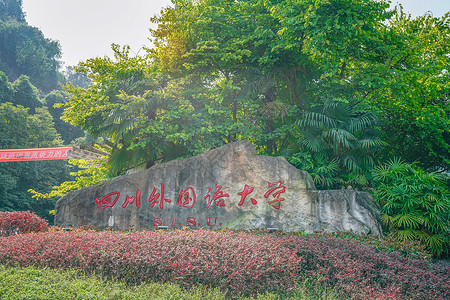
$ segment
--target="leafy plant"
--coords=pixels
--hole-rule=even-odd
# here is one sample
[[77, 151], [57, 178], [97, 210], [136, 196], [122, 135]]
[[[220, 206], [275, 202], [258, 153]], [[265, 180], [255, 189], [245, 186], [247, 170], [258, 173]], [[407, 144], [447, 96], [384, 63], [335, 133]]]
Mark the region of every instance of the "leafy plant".
[[448, 256], [450, 244], [450, 192], [447, 184], [449, 179], [447, 175], [440, 173], [430, 173], [412, 164], [405, 163], [398, 159], [394, 159], [374, 169], [374, 178], [376, 182], [375, 197], [381, 208], [383, 224], [397, 236], [420, 241], [427, 246], [435, 256]]
[[[298, 140], [299, 153], [293, 155], [299, 158], [303, 156], [304, 162], [294, 159], [294, 162], [300, 162], [297, 167], [310, 171], [316, 184], [321, 188], [342, 187], [368, 187], [370, 178], [370, 170], [375, 164], [374, 157], [377, 149], [384, 144], [377, 136], [376, 126], [377, 122], [376, 116], [369, 111], [365, 111], [356, 101], [347, 101], [325, 100], [320, 104], [316, 104], [309, 110], [303, 112], [297, 123], [299, 131]], [[306, 157], [300, 153], [309, 153]]]
[[22, 212], [16, 211], [18, 212], [0, 212], [0, 236], [7, 236], [16, 234], [47, 231], [49, 227], [48, 222], [44, 219], [29, 211]]
[[94, 185], [103, 181], [108, 178], [108, 170], [106, 166], [107, 156], [104, 156], [99, 159], [95, 160], [89, 160], [79, 159], [81, 160], [71, 159], [69, 160], [69, 164], [81, 168], [75, 172], [71, 172], [70, 175], [76, 179], [63, 182], [58, 186], [54, 186], [50, 192], [46, 193], [39, 192], [33, 189], [28, 190], [29, 193], [33, 194], [32, 198], [41, 199], [49, 199], [55, 197], [61, 197], [73, 190], [77, 190], [83, 188]]

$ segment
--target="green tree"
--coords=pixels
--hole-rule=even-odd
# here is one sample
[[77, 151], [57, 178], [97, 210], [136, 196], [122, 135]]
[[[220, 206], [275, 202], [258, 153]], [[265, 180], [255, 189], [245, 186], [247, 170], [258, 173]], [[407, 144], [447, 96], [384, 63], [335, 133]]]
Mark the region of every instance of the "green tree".
[[91, 84], [91, 80], [87, 76], [86, 72], [84, 72], [82, 67], [76, 66], [68, 66], [63, 73], [65, 77], [66, 83], [69, 83], [76, 87], [77, 86], [81, 87], [82, 88], [87, 88]]
[[[158, 130], [163, 130], [164, 124], [156, 121], [158, 108], [162, 103], [158, 97], [159, 83], [154, 76], [150, 77], [148, 60], [144, 57], [130, 57], [128, 47], [121, 49], [116, 45], [112, 45], [115, 52], [115, 60], [108, 58], [99, 58], [91, 59], [81, 65], [94, 83], [87, 88], [76, 87], [69, 83], [65, 88], [70, 94], [62, 119], [85, 130], [95, 138], [103, 137], [112, 143], [113, 147], [109, 162], [112, 174], [116, 175], [143, 164], [151, 165], [165, 149], [166, 141], [160, 138]], [[148, 134], [153, 137], [141, 141], [138, 136], [139, 130], [145, 126], [145, 122], [155, 122], [160, 128], [154, 128], [154, 132]], [[145, 145], [146, 147], [133, 148], [138, 143]]]
[[370, 102], [374, 111], [378, 113], [383, 123], [382, 129], [387, 146], [383, 154], [385, 159], [394, 156], [400, 157], [409, 163], [416, 162], [422, 167], [430, 171], [443, 170], [449, 170], [450, 160], [450, 107], [449, 103], [450, 87], [450, 75], [448, 71], [450, 67], [450, 12], [441, 18], [437, 18], [427, 15], [413, 19], [400, 10], [391, 21], [389, 28], [390, 34], [397, 38], [386, 40], [386, 58], [381, 64], [375, 65], [377, 72], [387, 78], [386, 83], [377, 92], [376, 97], [371, 97]]
[[84, 136], [84, 132], [80, 129], [67, 123], [61, 119], [64, 109], [61, 107], [66, 101], [65, 97], [69, 95], [63, 91], [52, 91], [46, 95], [43, 102], [44, 102], [53, 118], [55, 128], [60, 135], [63, 140], [65, 145], [69, 144], [76, 139]]
[[25, 22], [25, 15], [23, 11], [22, 10], [22, 0], [4, 0], [0, 1], [0, 19], [5, 20], [9, 19], [14, 20], [20, 22]]
[[8, 77], [10, 81], [16, 80], [23, 74], [29, 76], [32, 83], [41, 90], [45, 92], [60, 88], [59, 83], [64, 78], [58, 71], [60, 64], [58, 60], [61, 55], [60, 46], [58, 42], [44, 37], [43, 33], [37, 28], [30, 26], [25, 22], [24, 15], [22, 11], [22, 1], [18, 0], [5, 0], [0, 2], [0, 68]]
[[[211, 140], [217, 143], [205, 143], [197, 150], [202, 151], [241, 139], [248, 139], [261, 146], [262, 151], [271, 154], [277, 154], [289, 129], [293, 127], [292, 122], [276, 132], [275, 130], [281, 122], [280, 116], [288, 112], [292, 108], [287, 105], [284, 84], [281, 79], [290, 76], [289, 69], [295, 61], [292, 51], [271, 51], [278, 28], [276, 19], [271, 16], [270, 7], [266, 7], [262, 1], [251, 1], [241, 2], [212, 0], [199, 2], [189, 1], [176, 1], [173, 8], [167, 8], [160, 16], [153, 19], [158, 25], [158, 29], [152, 31], [155, 45], [152, 54], [164, 74], [170, 77], [172, 82], [178, 80], [194, 93], [199, 89], [198, 95], [204, 95], [191, 100], [194, 107], [205, 118], [209, 118], [208, 129], [216, 133]], [[281, 60], [292, 63], [285, 64], [276, 61]]]
[[8, 80], [7, 76], [2, 72], [0, 70], [0, 104], [6, 102], [11, 102], [12, 100], [12, 95], [13, 93], [11, 85]]
[[[271, 155], [284, 155], [302, 165], [302, 158], [312, 167], [325, 186], [370, 186], [370, 168], [399, 152], [428, 168], [449, 169], [445, 158], [448, 129], [447, 94], [447, 49], [446, 18], [406, 20], [400, 11], [389, 11], [389, 3], [384, 1], [330, 0], [288, 0], [250, 1], [208, 0], [202, 1], [177, 0], [151, 20], [159, 25], [151, 33], [154, 46], [144, 57], [130, 57], [129, 52], [114, 45], [115, 59], [91, 59], [80, 66], [93, 82], [88, 88], [66, 86], [70, 96], [64, 115], [65, 120], [88, 131], [95, 138], [103, 137], [115, 144], [109, 162], [113, 174], [120, 174], [137, 165], [149, 166], [159, 161], [196, 154], [241, 139], [247, 139], [257, 145], [260, 153]], [[424, 107], [420, 83], [410, 89], [406, 88], [417, 78], [410, 74], [418, 74], [434, 84], [429, 86], [428, 92], [436, 91]], [[395, 120], [398, 114], [407, 115], [425, 107], [422, 117], [410, 123], [412, 116]], [[421, 144], [432, 150], [429, 154], [420, 153]], [[312, 137], [321, 142], [319, 148], [312, 147]], [[427, 129], [436, 134], [432, 136], [424, 135]], [[427, 47], [433, 47], [432, 54], [427, 56]], [[405, 130], [412, 124], [418, 124], [411, 131]], [[434, 58], [438, 59], [436, 69], [432, 63]]]
[[64, 114], [65, 120], [86, 130], [95, 137], [104, 137], [115, 143], [109, 162], [114, 174], [120, 174], [128, 168], [141, 164], [149, 166], [155, 162], [169, 158], [172, 149], [177, 149], [178, 156], [191, 155], [240, 139], [247, 139], [258, 145], [260, 152], [272, 155], [286, 154], [285, 149], [294, 142], [291, 137], [299, 128], [297, 120], [301, 118], [303, 110], [323, 100], [318, 91], [325, 91], [334, 102], [350, 97], [362, 101], [367, 94], [362, 87], [356, 88], [354, 79], [360, 66], [374, 61], [372, 47], [383, 45], [379, 32], [383, 29], [383, 21], [391, 15], [385, 11], [387, 3], [370, 1], [362, 3], [352, 0], [316, 1], [249, 1], [239, 2], [224, 0], [192, 1], [176, 1], [153, 20], [159, 27], [151, 32], [155, 46], [145, 57], [130, 57], [127, 51], [114, 46], [116, 60], [106, 59], [92, 59], [80, 65], [94, 83], [88, 88], [76, 88], [69, 85], [66, 89], [71, 95]]
[[377, 152], [385, 143], [378, 137], [378, 133], [375, 127], [377, 120], [376, 116], [371, 112], [360, 108], [357, 102], [338, 102], [330, 100], [315, 106], [303, 113], [298, 121], [298, 126], [303, 129], [297, 134], [299, 151], [289, 159], [298, 168], [309, 171], [319, 188], [334, 188], [343, 186], [357, 188], [371, 187], [371, 170], [375, 165], [375, 156]]
[[[152, 33], [156, 47], [151, 51], [163, 73], [167, 73], [171, 81], [181, 78], [192, 81], [194, 86], [203, 88], [219, 101], [222, 108], [229, 108], [220, 123], [229, 131], [233, 129], [238, 130], [224, 142], [247, 138], [260, 145], [260, 152], [272, 155], [291, 155], [285, 149], [289, 146], [299, 147], [299, 142], [292, 139], [300, 131], [308, 131], [312, 134], [313, 128], [304, 122], [296, 122], [306, 116], [303, 110], [313, 110], [326, 101], [328, 106], [343, 108], [348, 103], [363, 103], [372, 91], [369, 66], [379, 59], [378, 48], [382, 48], [387, 33], [384, 22], [393, 14], [385, 10], [389, 7], [386, 2], [341, 0], [325, 1], [249, 1], [239, 2], [223, 0], [193, 1], [173, 1], [173, 7], [166, 8], [161, 15], [153, 19], [159, 26]], [[371, 157], [375, 153], [366, 153], [374, 147], [355, 147], [353, 153], [355, 159], [346, 158], [346, 164]], [[348, 132], [336, 127], [326, 131], [341, 134]], [[243, 117], [253, 120], [251, 126], [242, 126]], [[375, 127], [375, 121], [366, 123], [366, 132]], [[326, 161], [331, 162], [337, 154], [331, 151]], [[353, 104], [348, 104], [345, 111], [353, 110]], [[338, 122], [331, 122], [329, 126], [338, 126]], [[360, 105], [361, 109], [367, 111], [367, 107]]]
[[12, 99], [13, 104], [23, 106], [31, 109], [32, 112], [34, 112], [36, 108], [43, 106], [43, 104], [39, 98], [39, 93], [37, 89], [33, 86], [29, 80], [29, 76], [21, 75], [12, 85], [13, 94], [12, 95]]
[[[33, 211], [45, 218], [49, 218], [48, 211], [54, 208], [55, 199], [48, 199], [41, 201], [35, 201], [27, 191], [30, 188], [43, 191], [49, 191], [54, 186], [68, 179], [68, 171], [64, 161], [32, 161], [28, 162], [1, 162], [2, 166], [0, 169], [0, 210], [4, 211], [27, 210]], [[12, 149], [61, 146], [62, 142], [54, 127], [52, 121], [53, 119], [46, 107], [36, 108], [36, 114], [28, 114], [29, 109], [22, 106], [16, 106], [9, 102], [0, 104], [0, 147], [2, 149]]]

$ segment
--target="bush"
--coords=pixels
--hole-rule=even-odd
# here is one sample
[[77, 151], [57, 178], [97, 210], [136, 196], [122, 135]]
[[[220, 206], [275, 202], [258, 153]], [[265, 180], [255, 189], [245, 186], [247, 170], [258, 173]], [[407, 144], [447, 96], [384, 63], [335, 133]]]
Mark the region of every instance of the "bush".
[[374, 248], [353, 241], [331, 237], [310, 237], [295, 241], [286, 237], [285, 247], [290, 245], [291, 251], [295, 251], [303, 260], [302, 268], [307, 275], [315, 277], [322, 277], [323, 283], [328, 286], [338, 287], [345, 298], [368, 299], [448, 299], [450, 295], [450, 266], [436, 265], [427, 260], [419, 259], [409, 259], [402, 256], [400, 252], [377, 252]]
[[14, 212], [0, 212], [0, 236], [6, 236], [13, 235], [23, 233], [40, 232], [47, 231], [49, 227], [48, 222], [44, 219], [29, 211], [18, 211]]
[[378, 167], [374, 171], [374, 178], [377, 183], [375, 191], [375, 199], [380, 205], [382, 214], [382, 221], [387, 228], [397, 236], [422, 242], [436, 257], [450, 256], [450, 192], [447, 186], [448, 177], [442, 174], [427, 172], [414, 165], [405, 163], [398, 160], [393, 160], [386, 164]]
[[195, 284], [203, 284], [207, 286], [228, 289], [231, 294], [241, 294], [245, 295], [269, 292], [283, 292], [292, 289], [294, 282], [300, 280], [299, 270], [301, 258], [281, 246], [276, 238], [259, 236], [242, 233], [218, 233], [210, 231], [197, 230], [191, 231], [148, 232], [125, 233], [109, 232], [51, 232], [43, 234], [33, 234], [1, 238], [0, 255], [0, 263], [8, 265], [47, 267], [54, 268], [76, 268], [108, 278], [115, 278], [130, 284], [153, 281], [177, 283], [184, 287], [189, 287]]
[[320, 287], [326, 290], [330, 287], [339, 291], [343, 298], [376, 299], [422, 298], [427, 299], [448, 299], [450, 295], [450, 267], [443, 265], [437, 266], [426, 260], [405, 258], [398, 252], [377, 252], [371, 247], [351, 241], [332, 237], [279, 236], [227, 231], [219, 232], [200, 230], [177, 230], [127, 233], [109, 232], [56, 232], [38, 233], [0, 238], [0, 264], [23, 267], [30, 266], [63, 269], [76, 269], [105, 278], [112, 278], [131, 285], [149, 282], [174, 283], [186, 288], [199, 285], [226, 290], [228, 297], [255, 295], [268, 292], [282, 295], [300, 289], [299, 284], [309, 279], [320, 279]]

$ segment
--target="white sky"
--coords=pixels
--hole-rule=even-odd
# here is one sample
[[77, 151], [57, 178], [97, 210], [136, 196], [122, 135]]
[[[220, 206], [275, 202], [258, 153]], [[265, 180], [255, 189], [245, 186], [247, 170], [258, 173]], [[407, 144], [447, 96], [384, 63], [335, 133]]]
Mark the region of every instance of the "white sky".
[[[60, 42], [63, 54], [62, 59], [66, 66], [76, 65], [80, 61], [99, 56], [113, 56], [110, 47], [111, 43], [131, 45], [131, 50], [137, 53], [143, 45], [150, 46], [148, 28], [152, 26], [149, 19], [160, 12], [161, 8], [169, 5], [171, 0], [23, 0], [23, 7], [28, 24], [40, 28], [46, 37]], [[422, 15], [428, 11], [432, 12], [434, 16], [440, 17], [450, 10], [450, 0], [391, 0], [393, 5], [400, 2], [405, 10], [415, 16]]]

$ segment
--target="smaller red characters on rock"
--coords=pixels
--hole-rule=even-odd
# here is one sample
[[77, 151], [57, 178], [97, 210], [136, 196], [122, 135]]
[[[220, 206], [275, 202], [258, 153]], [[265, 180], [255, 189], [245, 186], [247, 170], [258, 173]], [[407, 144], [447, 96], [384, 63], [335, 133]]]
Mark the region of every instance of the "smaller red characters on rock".
[[208, 187], [208, 194], [203, 198], [207, 200], [207, 207], [208, 209], [213, 202], [217, 205], [215, 206], [225, 206], [225, 203], [223, 198], [228, 197], [229, 197], [229, 194], [224, 194], [221, 190], [222, 186], [215, 184], [216, 190], [214, 194], [214, 196], [211, 200], [211, 193], [210, 195], [211, 189], [212, 188]]
[[[254, 188], [250, 187], [246, 184], [245, 185], [244, 190], [241, 192], [236, 194], [241, 195], [241, 199], [239, 203], [238, 202], [238, 206], [242, 206], [244, 202], [244, 201], [247, 196], [248, 195], [253, 192]], [[251, 203], [256, 206], [257, 202], [255, 199], [251, 198]]]
[[160, 226], [162, 225], [162, 221], [161, 218], [155, 218], [153, 224], [154, 227]]
[[211, 219], [212, 217], [208, 217], [206, 218], [207, 220], [207, 225], [211, 227], [212, 227], [216, 226], [217, 222], [217, 217], [213, 217], [214, 218], [214, 224], [211, 224]]
[[192, 187], [190, 187], [186, 189], [181, 191], [178, 198], [178, 206], [180, 207], [189, 208], [193, 208], [194, 205], [196, 200], [196, 196], [195, 192]]
[[196, 225], [196, 219], [193, 217], [189, 217], [188, 219], [187, 217], [187, 222], [186, 226], [187, 226], [191, 227]]
[[[96, 196], [96, 202], [99, 209], [104, 209], [108, 207], [113, 207], [117, 201], [120, 195], [120, 192], [112, 192], [99, 199]], [[116, 198], [112, 201], [111, 202], [111, 197], [116, 194]]]
[[132, 196], [131, 197], [127, 195], [125, 201], [122, 206], [124, 208], [126, 208], [128, 204], [133, 204], [136, 199], [136, 207], [140, 208], [141, 191], [138, 188], [136, 192], [136, 197]]
[[165, 199], [164, 196], [164, 191], [165, 187], [164, 184], [161, 184], [161, 193], [157, 193], [157, 189], [154, 187], [153, 191], [148, 200], [151, 208], [153, 208], [155, 204], [158, 204], [158, 202], [161, 209], [162, 210], [163, 210], [164, 204], [164, 202], [172, 203], [170, 199]]
[[265, 193], [264, 197], [267, 198], [272, 194], [273, 198], [276, 200], [270, 201], [267, 203], [272, 206], [276, 209], [279, 209], [281, 205], [281, 201], [284, 201], [285, 199], [280, 197], [281, 194], [285, 192], [286, 187], [284, 185], [283, 187], [284, 181], [278, 181], [280, 182], [276, 182], [272, 183], [268, 182], [269, 187], [276, 186]]

